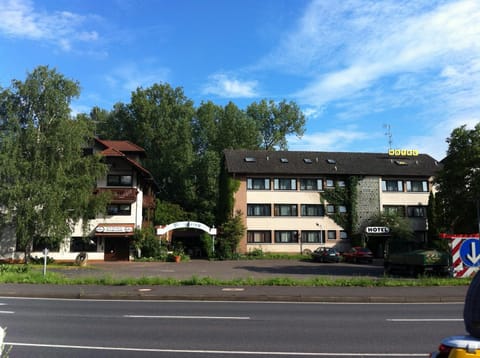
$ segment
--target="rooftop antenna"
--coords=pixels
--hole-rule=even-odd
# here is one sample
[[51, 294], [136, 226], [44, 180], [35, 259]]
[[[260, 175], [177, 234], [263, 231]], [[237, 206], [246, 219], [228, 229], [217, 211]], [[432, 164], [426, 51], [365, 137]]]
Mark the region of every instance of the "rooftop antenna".
[[382, 126], [386, 129], [386, 133], [385, 134], [388, 138], [388, 148], [389, 150], [392, 149], [392, 135], [391, 128], [390, 124], [385, 124]]

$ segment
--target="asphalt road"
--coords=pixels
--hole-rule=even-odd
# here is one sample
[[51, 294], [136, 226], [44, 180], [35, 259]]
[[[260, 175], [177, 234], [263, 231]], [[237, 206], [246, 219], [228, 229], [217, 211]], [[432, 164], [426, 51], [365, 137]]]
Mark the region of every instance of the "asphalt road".
[[7, 327], [6, 347], [12, 347], [8, 357], [217, 357], [244, 356], [248, 357], [275, 356], [295, 357], [306, 356], [339, 357], [428, 357], [428, 352], [435, 350], [442, 337], [463, 333], [462, 303], [432, 304], [279, 303], [237, 302], [178, 302], [70, 300], [20, 299], [0, 298], [2, 309], [0, 316], [1, 325]]

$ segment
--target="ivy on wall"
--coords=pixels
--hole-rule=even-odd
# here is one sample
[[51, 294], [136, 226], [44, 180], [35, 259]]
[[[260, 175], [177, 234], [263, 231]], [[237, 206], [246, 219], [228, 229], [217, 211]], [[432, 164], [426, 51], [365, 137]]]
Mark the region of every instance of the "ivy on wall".
[[336, 183], [334, 188], [325, 189], [320, 195], [320, 199], [323, 204], [327, 203], [334, 205], [336, 209], [341, 205], [346, 206], [346, 213], [341, 213], [336, 210], [333, 214], [329, 214], [330, 218], [336, 222], [339, 226], [343, 227], [349, 237], [353, 236], [357, 232], [358, 220], [357, 210], [358, 198], [358, 183], [360, 179], [358, 176], [349, 176], [346, 181], [344, 187], [338, 186]]

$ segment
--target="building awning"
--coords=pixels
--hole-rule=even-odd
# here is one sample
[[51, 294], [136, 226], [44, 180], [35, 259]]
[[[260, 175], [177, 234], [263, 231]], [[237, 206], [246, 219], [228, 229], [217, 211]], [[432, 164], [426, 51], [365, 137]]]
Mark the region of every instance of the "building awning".
[[134, 224], [99, 224], [95, 229], [95, 235], [98, 236], [133, 236], [134, 232]]

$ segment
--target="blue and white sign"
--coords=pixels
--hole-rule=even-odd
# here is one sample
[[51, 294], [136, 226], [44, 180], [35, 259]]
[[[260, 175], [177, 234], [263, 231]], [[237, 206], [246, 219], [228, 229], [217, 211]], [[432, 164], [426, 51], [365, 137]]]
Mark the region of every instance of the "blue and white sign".
[[466, 266], [475, 267], [480, 267], [480, 239], [469, 238], [469, 239], [464, 240], [460, 248], [460, 255], [461, 259]]

